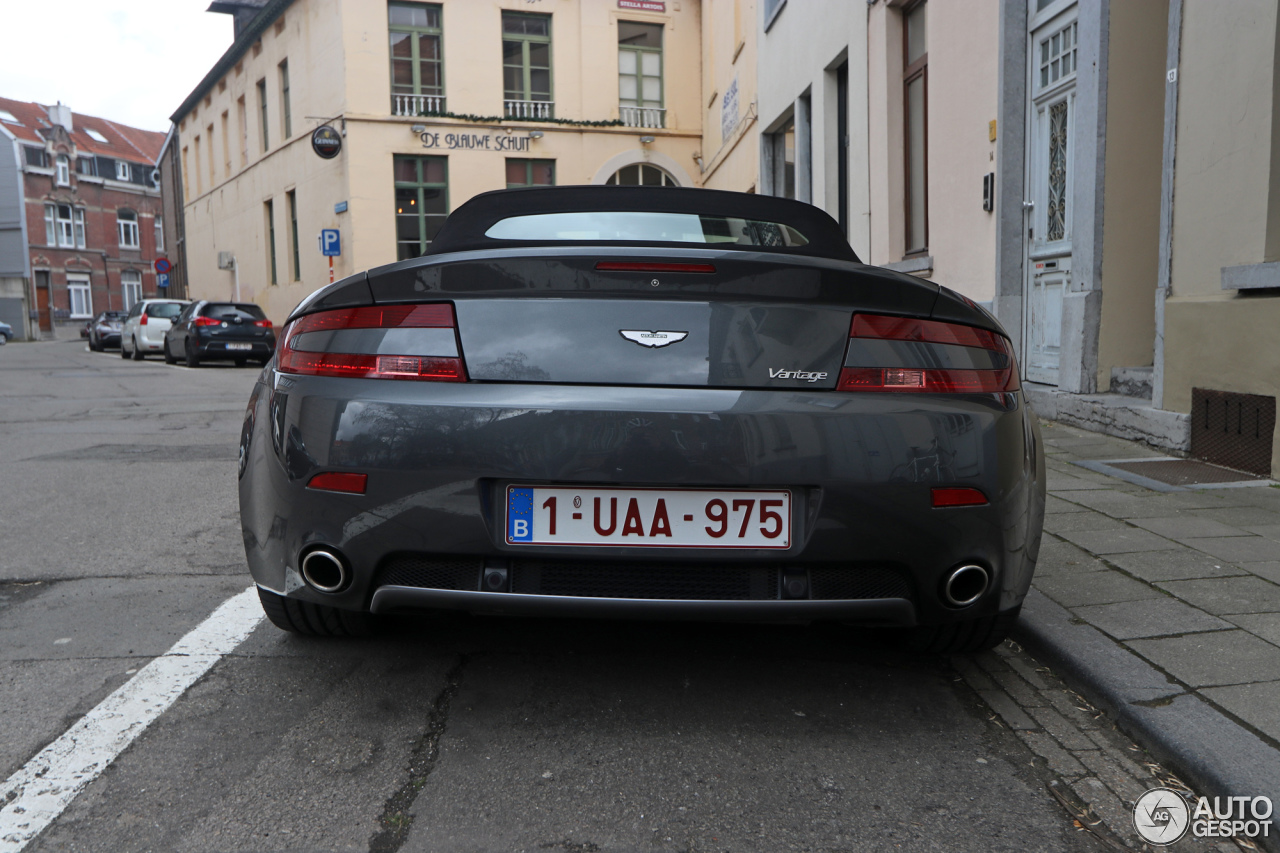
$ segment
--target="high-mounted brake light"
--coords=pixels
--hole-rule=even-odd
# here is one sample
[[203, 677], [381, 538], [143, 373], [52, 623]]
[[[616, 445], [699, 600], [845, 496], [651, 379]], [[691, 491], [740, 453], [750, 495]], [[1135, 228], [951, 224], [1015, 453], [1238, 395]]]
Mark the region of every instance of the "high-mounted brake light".
[[713, 264], [703, 263], [663, 263], [641, 262], [609, 262], [601, 261], [596, 264], [596, 270], [601, 271], [671, 272], [704, 273], [713, 273], [717, 270]]
[[335, 377], [465, 382], [467, 375], [454, 338], [447, 341], [448, 354], [432, 355], [389, 354], [345, 351], [336, 334], [308, 349], [299, 349], [301, 335], [320, 332], [340, 333], [349, 330], [368, 329], [407, 330], [456, 329], [453, 307], [449, 302], [420, 305], [396, 305], [337, 309], [304, 316], [287, 325], [280, 349], [279, 370], [284, 373]]
[[[853, 317], [850, 333], [850, 354], [840, 375], [836, 390], [851, 391], [940, 393], [995, 393], [1016, 391], [1020, 387], [1016, 362], [1008, 340], [993, 331], [941, 321], [859, 314]], [[891, 346], [876, 349], [860, 348], [861, 357], [870, 359], [871, 363], [858, 364], [854, 355], [854, 342], [891, 342]]]

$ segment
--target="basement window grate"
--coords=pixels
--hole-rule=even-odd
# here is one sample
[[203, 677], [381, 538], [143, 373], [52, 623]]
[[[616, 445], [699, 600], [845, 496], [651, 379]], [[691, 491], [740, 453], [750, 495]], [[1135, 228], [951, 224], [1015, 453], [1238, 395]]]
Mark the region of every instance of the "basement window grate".
[[1192, 394], [1191, 455], [1217, 465], [1266, 477], [1270, 476], [1276, 413], [1276, 397], [1194, 388]]

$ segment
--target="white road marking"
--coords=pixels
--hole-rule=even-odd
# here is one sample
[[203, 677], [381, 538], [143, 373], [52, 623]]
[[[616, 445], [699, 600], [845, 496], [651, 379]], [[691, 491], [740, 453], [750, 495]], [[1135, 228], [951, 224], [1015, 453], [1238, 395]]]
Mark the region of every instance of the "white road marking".
[[17, 853], [55, 820], [85, 787], [91, 783], [125, 748], [224, 656], [235, 649], [264, 619], [255, 588], [251, 586], [225, 602], [161, 656], [156, 658], [0, 785], [0, 853]]

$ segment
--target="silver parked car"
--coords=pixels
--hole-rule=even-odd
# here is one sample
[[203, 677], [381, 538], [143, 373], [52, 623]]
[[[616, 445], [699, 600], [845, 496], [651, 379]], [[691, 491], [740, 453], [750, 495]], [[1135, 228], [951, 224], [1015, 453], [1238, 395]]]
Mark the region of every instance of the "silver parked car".
[[188, 302], [169, 299], [144, 299], [134, 304], [127, 315], [121, 333], [120, 345], [122, 358], [141, 360], [149, 353], [161, 353], [165, 335], [174, 319]]

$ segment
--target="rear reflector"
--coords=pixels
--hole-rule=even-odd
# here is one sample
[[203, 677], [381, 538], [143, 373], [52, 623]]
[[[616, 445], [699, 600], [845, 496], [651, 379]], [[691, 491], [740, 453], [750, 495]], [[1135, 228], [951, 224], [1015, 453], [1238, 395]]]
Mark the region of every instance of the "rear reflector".
[[288, 325], [280, 347], [279, 370], [284, 373], [352, 378], [390, 379], [455, 382], [464, 382], [468, 379], [454, 340], [453, 354], [436, 356], [385, 354], [370, 352], [329, 351], [339, 345], [331, 343], [322, 351], [299, 350], [294, 347], [301, 335], [313, 332], [337, 332], [350, 329], [452, 329], [456, 326], [452, 303], [425, 304], [346, 308], [306, 315]]
[[[850, 339], [898, 342], [888, 349], [871, 350], [869, 344], [858, 348], [864, 355], [873, 351], [884, 355], [870, 362], [882, 361], [882, 365], [854, 364], [842, 368], [837, 386], [838, 391], [945, 393], [996, 393], [1016, 391], [1020, 385], [1012, 348], [1007, 339], [993, 331], [951, 323], [913, 318], [858, 314], [852, 318]], [[994, 369], [976, 369], [949, 365], [995, 365]], [[854, 348], [851, 344], [848, 365]]]
[[655, 263], [633, 262], [597, 262], [595, 269], [601, 271], [671, 272], [704, 273], [713, 273], [717, 270], [713, 264], [691, 263]]
[[985, 505], [989, 503], [986, 497], [979, 489], [964, 487], [960, 488], [932, 488], [932, 507], [938, 508]]
[[308, 483], [307, 488], [326, 491], [355, 494], [364, 494], [367, 486], [367, 474], [330, 472], [314, 475]]

